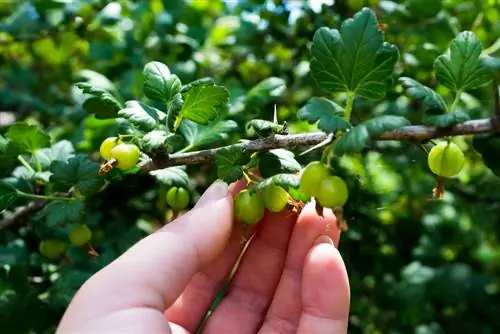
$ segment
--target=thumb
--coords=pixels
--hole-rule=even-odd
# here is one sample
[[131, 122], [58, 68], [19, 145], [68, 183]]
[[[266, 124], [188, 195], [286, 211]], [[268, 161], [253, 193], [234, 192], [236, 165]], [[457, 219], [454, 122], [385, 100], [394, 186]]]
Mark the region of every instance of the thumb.
[[194, 209], [161, 229], [140, 241], [109, 265], [89, 279], [75, 296], [61, 322], [61, 328], [66, 323], [89, 320], [119, 310], [140, 307], [154, 308], [162, 312], [170, 306], [181, 293], [194, 274], [204, 266], [213, 261], [221, 254], [230, 236], [232, 227], [232, 197], [225, 183], [216, 182], [208, 189]]

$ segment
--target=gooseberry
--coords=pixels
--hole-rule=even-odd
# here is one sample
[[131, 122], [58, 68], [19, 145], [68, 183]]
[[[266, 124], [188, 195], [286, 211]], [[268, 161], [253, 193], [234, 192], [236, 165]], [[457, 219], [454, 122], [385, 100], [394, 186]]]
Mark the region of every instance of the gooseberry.
[[429, 167], [433, 173], [439, 176], [444, 177], [452, 177], [456, 175], [460, 172], [463, 167], [465, 160], [464, 154], [461, 150], [456, 144], [449, 142], [441, 142], [432, 148], [428, 156], [428, 163]]
[[326, 166], [320, 162], [316, 161], [307, 165], [303, 171], [300, 179], [300, 183], [299, 190], [307, 196], [312, 196], [317, 190], [321, 181], [329, 176], [330, 172]]
[[283, 210], [288, 204], [288, 194], [286, 190], [281, 187], [274, 184], [271, 184], [264, 189], [262, 193], [263, 201], [265, 206], [269, 211], [274, 212], [279, 212]]
[[100, 148], [100, 153], [102, 157], [106, 160], [108, 160], [112, 159], [111, 152], [111, 151], [114, 147], [120, 143], [118, 138], [116, 137], [109, 137], [102, 142]]
[[92, 236], [92, 232], [87, 225], [83, 224], [77, 224], [70, 230], [69, 234], [69, 238], [71, 243], [76, 246], [82, 246], [88, 242], [89, 242]]
[[346, 184], [340, 177], [336, 176], [329, 176], [320, 182], [319, 186], [315, 194], [315, 196], [319, 202], [323, 207], [330, 208], [340, 208], [344, 206], [348, 199], [348, 189]]
[[140, 151], [136, 145], [130, 144], [121, 143], [111, 149], [110, 153], [112, 158], [117, 159], [117, 164], [116, 166], [120, 169], [129, 169], [136, 166], [137, 162], [139, 161]]
[[234, 210], [236, 219], [244, 223], [249, 224], [254, 224], [261, 220], [264, 214], [264, 204], [258, 193], [252, 193], [246, 189], [236, 195], [234, 202]]
[[55, 239], [45, 239], [47, 240], [42, 240], [39, 245], [39, 249], [42, 255], [52, 260], [54, 260], [58, 258], [65, 252], [67, 248], [67, 244], [62, 241]]
[[166, 199], [169, 206], [175, 210], [181, 210], [187, 207], [189, 203], [189, 192], [185, 189], [181, 187], [171, 187], [167, 193]]

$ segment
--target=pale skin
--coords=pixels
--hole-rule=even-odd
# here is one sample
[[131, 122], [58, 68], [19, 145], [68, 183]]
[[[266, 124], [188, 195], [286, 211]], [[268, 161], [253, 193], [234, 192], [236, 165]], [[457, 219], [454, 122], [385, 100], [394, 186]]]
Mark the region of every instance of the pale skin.
[[62, 319], [57, 333], [195, 333], [211, 304], [218, 294], [243, 248], [243, 239], [255, 233], [241, 260], [240, 264], [225, 296], [204, 325], [202, 333], [347, 333], [350, 296], [348, 279], [344, 263], [337, 249], [340, 233], [336, 226], [336, 218], [330, 210], [325, 210], [324, 217], [317, 216], [313, 203], [308, 204], [299, 215], [290, 210], [277, 213], [267, 213], [252, 231], [233, 221], [233, 196], [245, 186], [239, 182], [228, 187], [225, 183], [216, 182], [209, 188], [191, 211], [137, 243], [113, 262], [91, 277], [76, 294]]

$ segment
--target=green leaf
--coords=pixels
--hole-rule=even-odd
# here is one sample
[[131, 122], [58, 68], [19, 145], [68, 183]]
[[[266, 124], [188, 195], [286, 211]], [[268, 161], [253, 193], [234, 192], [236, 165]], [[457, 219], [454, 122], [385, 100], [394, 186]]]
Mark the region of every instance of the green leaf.
[[120, 116], [126, 119], [139, 129], [146, 132], [154, 130], [158, 127], [159, 123], [164, 121], [166, 117], [165, 113], [144, 103], [137, 101], [133, 100], [131, 101], [127, 101], [125, 105], [125, 109], [120, 110], [118, 113]]
[[[75, 151], [73, 146], [71, 142], [67, 140], [63, 140], [54, 144], [49, 148], [45, 148], [38, 150], [35, 154], [39, 161], [43, 169], [48, 169], [53, 161], [66, 161], [70, 158], [74, 156]], [[34, 166], [35, 165], [34, 161], [31, 161], [31, 165]]]
[[294, 189], [299, 187], [300, 178], [298, 175], [290, 174], [277, 174], [273, 176], [268, 178], [267, 178], [260, 182], [256, 185], [250, 188], [253, 191], [261, 191], [270, 185], [273, 184], [281, 187], [288, 191], [290, 189]]
[[470, 119], [470, 117], [467, 113], [460, 111], [456, 111], [452, 113], [448, 113], [440, 115], [434, 115], [424, 118], [424, 124], [439, 127], [447, 127], [452, 126], [456, 124], [464, 122]]
[[146, 151], [150, 152], [163, 146], [164, 146], [167, 140], [167, 136], [168, 136], [166, 132], [162, 130], [155, 130], [148, 133], [143, 137], [140, 140], [140, 146]]
[[108, 119], [117, 118], [118, 112], [122, 107], [122, 105], [118, 99], [108, 91], [103, 89], [97, 88], [88, 83], [84, 82], [81, 82], [76, 84], [77, 87], [83, 90], [84, 93], [91, 95], [91, 97], [87, 98], [83, 104], [83, 108], [88, 112], [94, 114], [97, 119]]
[[61, 225], [65, 225], [74, 222], [79, 222], [81, 217], [84, 210], [84, 205], [83, 200], [79, 199], [78, 200], [66, 201], [63, 200], [59, 201], [54, 201], [50, 203], [43, 209], [42, 213], [45, 218], [47, 223], [51, 226]]
[[286, 87], [286, 83], [283, 79], [276, 77], [270, 77], [263, 80], [253, 87], [248, 93], [246, 97], [246, 102], [249, 107], [256, 108], [262, 107], [276, 98], [281, 96], [285, 93]]
[[217, 174], [219, 178], [228, 183], [234, 182], [242, 177], [243, 173], [243, 166], [250, 162], [250, 155], [246, 153], [241, 145], [237, 144], [233, 145], [219, 149], [216, 154], [216, 158]]
[[204, 148], [218, 142], [226, 140], [229, 133], [237, 130], [238, 126], [236, 122], [231, 120], [222, 121], [215, 124], [207, 126], [198, 124], [192, 121], [186, 120], [180, 125], [180, 131], [188, 143], [191, 150]]
[[7, 138], [22, 152], [29, 152], [33, 153], [36, 150], [45, 147], [50, 146], [50, 137], [39, 129], [36, 125], [30, 125], [26, 123], [15, 123], [10, 126], [6, 134], [6, 138]]
[[0, 134], [0, 154], [6, 153], [5, 152], [7, 148], [8, 141], [2, 136]]
[[293, 173], [297, 172], [301, 170], [301, 166], [295, 159], [293, 153], [284, 149], [276, 149], [264, 152], [259, 154], [259, 170], [262, 176], [266, 178], [281, 173]]
[[422, 102], [425, 107], [424, 111], [431, 110], [446, 112], [447, 108], [445, 103], [441, 96], [432, 89], [419, 83], [419, 82], [407, 77], [402, 77], [398, 79], [406, 89], [406, 95], [415, 99]]
[[345, 120], [342, 117], [344, 113], [344, 109], [332, 101], [325, 98], [313, 97], [298, 112], [298, 118], [306, 120], [310, 123], [318, 122], [318, 128], [329, 133], [335, 133], [340, 130], [347, 130], [351, 125]]
[[195, 86], [204, 85], [215, 85], [215, 82], [213, 78], [209, 77], [204, 77], [206, 78], [201, 78], [193, 81], [183, 86], [181, 90], [180, 89], [180, 93], [184, 93], [188, 91]]
[[169, 106], [167, 113], [167, 126], [168, 128], [172, 133], [176, 132], [178, 124], [180, 124], [180, 123], [182, 119], [179, 118], [180, 114], [184, 101], [182, 96], [180, 93], [175, 95], [172, 101]]
[[365, 125], [360, 124], [346, 131], [336, 142], [334, 152], [338, 156], [349, 153], [356, 153], [361, 152], [368, 142], [370, 138], [369, 132]]
[[12, 204], [17, 198], [18, 197], [16, 189], [10, 185], [0, 180], [0, 212], [4, 210]]
[[223, 107], [228, 103], [229, 93], [224, 87], [215, 85], [198, 85], [193, 87], [182, 95], [184, 101], [175, 125], [174, 128], [176, 130], [180, 124], [180, 121], [184, 118], [191, 120], [197, 123], [206, 125], [218, 118], [220, 110]]
[[396, 63], [399, 57], [399, 52], [397, 47], [384, 41], [383, 34], [378, 28], [376, 14], [371, 10], [365, 7], [351, 19], [344, 21], [339, 30], [323, 27], [319, 29], [315, 33], [311, 50], [312, 57], [310, 66], [312, 76], [320, 88], [327, 92], [352, 92], [367, 99], [377, 100], [383, 98], [392, 81], [391, 77]]
[[175, 75], [170, 73], [169, 69], [165, 64], [155, 61], [153, 61], [146, 64], [143, 71], [144, 82], [143, 87], [144, 92], [147, 97], [153, 100], [168, 102], [181, 90], [182, 85], [180, 79]]
[[259, 119], [255, 119], [250, 121], [246, 124], [247, 129], [248, 129], [252, 128], [258, 135], [262, 137], [266, 137], [271, 135], [274, 134], [279, 134], [283, 130], [284, 126], [270, 121]]
[[66, 161], [54, 161], [51, 166], [51, 172], [54, 174], [50, 177], [50, 181], [54, 183], [59, 188], [67, 190], [73, 186], [84, 195], [87, 196], [97, 192], [104, 184], [104, 178], [98, 173], [100, 166], [98, 163], [91, 161], [87, 156], [78, 155]]
[[500, 57], [485, 56], [481, 58], [481, 62], [482, 62], [484, 66], [494, 71], [496, 71], [500, 70]]
[[474, 33], [469, 31], [464, 31], [457, 35], [452, 42], [449, 50], [449, 54], [444, 54], [440, 56], [435, 60], [434, 65], [436, 72], [436, 77], [439, 82], [446, 87], [454, 91], [465, 91], [483, 86], [491, 80], [491, 73], [481, 60], [480, 56], [483, 49], [481, 43]]
[[388, 115], [381, 115], [383, 116], [378, 116], [370, 119], [362, 123], [366, 128], [368, 132], [371, 137], [380, 135], [384, 133], [389, 132], [402, 127], [410, 124], [409, 120], [404, 117], [400, 116]]
[[163, 169], [155, 170], [150, 172], [150, 175], [154, 176], [159, 182], [169, 187], [175, 186], [180, 187], [188, 187], [189, 181], [189, 177], [186, 172], [184, 167], [179, 167], [171, 167]]
[[496, 176], [500, 177], [500, 165], [499, 161], [500, 153], [500, 136], [497, 134], [485, 134], [481, 135], [475, 135], [472, 142], [474, 149], [482, 155], [483, 161], [487, 167], [491, 169], [491, 170]]

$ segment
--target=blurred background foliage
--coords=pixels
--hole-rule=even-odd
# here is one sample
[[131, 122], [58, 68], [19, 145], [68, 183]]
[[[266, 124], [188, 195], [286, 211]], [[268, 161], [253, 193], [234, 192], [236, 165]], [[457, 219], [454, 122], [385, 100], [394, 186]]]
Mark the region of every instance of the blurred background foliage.
[[[401, 53], [396, 75], [412, 77], [431, 87], [436, 87], [432, 65], [435, 58], [447, 49], [452, 38], [461, 30], [475, 31], [489, 55], [500, 55], [500, 4], [498, 0], [413, 0], [397, 1], [375, 0], [244, 1], [200, 0], [103, 1], [99, 0], [0, 1], [0, 134], [15, 120], [26, 120], [49, 131], [54, 140], [70, 140], [78, 152], [89, 154], [98, 162], [98, 146], [103, 139], [116, 133], [117, 125], [114, 120], [97, 120], [82, 109], [83, 96], [73, 83], [83, 80], [110, 91], [121, 100], [139, 99], [142, 95], [142, 70], [147, 61], [162, 61], [185, 82], [210, 75], [232, 93], [228, 116], [240, 126], [227, 140], [234, 141], [251, 134], [245, 133], [244, 122], [255, 117], [272, 119], [273, 104], [277, 104], [279, 120], [288, 122], [292, 133], [314, 131], [316, 127], [296, 120], [296, 112], [312, 96], [322, 96], [309, 75], [309, 46], [316, 29], [322, 26], [335, 27], [365, 5], [375, 10], [388, 41], [397, 45]], [[388, 142], [375, 144], [370, 151], [335, 161], [352, 189], [346, 215], [350, 228], [343, 236], [340, 247], [348, 269], [352, 293], [350, 333], [500, 333], [500, 182], [483, 163], [481, 157], [471, 148], [471, 138], [462, 137], [455, 140], [466, 153], [468, 164], [458, 178], [447, 181], [445, 199], [433, 200], [431, 194], [436, 181], [427, 167], [425, 152], [412, 143]], [[0, 327], [4, 333], [52, 333], [65, 308], [80, 285], [92, 274], [108, 263], [135, 242], [171, 218], [164, 201], [166, 187], [149, 176], [129, 176], [126, 181], [115, 183], [85, 202], [83, 220], [93, 231], [93, 244], [100, 256], [90, 258], [84, 249], [71, 246], [64, 260], [52, 262], [39, 255], [38, 242], [42, 236], [66, 234], [68, 227], [51, 221], [52, 217], [41, 211], [0, 232]], [[421, 106], [401, 95], [403, 89], [395, 83], [394, 90], [381, 102], [355, 100], [354, 121], [384, 110], [407, 117], [417, 125], [421, 119]], [[476, 118], [487, 117], [491, 108], [491, 86], [464, 95], [462, 106]], [[198, 192], [202, 192], [216, 177], [212, 165], [188, 169]], [[10, 175], [13, 169], [0, 163], [0, 177]], [[318, 157], [310, 154], [300, 159], [304, 164]], [[438, 86], [438, 91], [451, 99], [450, 93]]]

